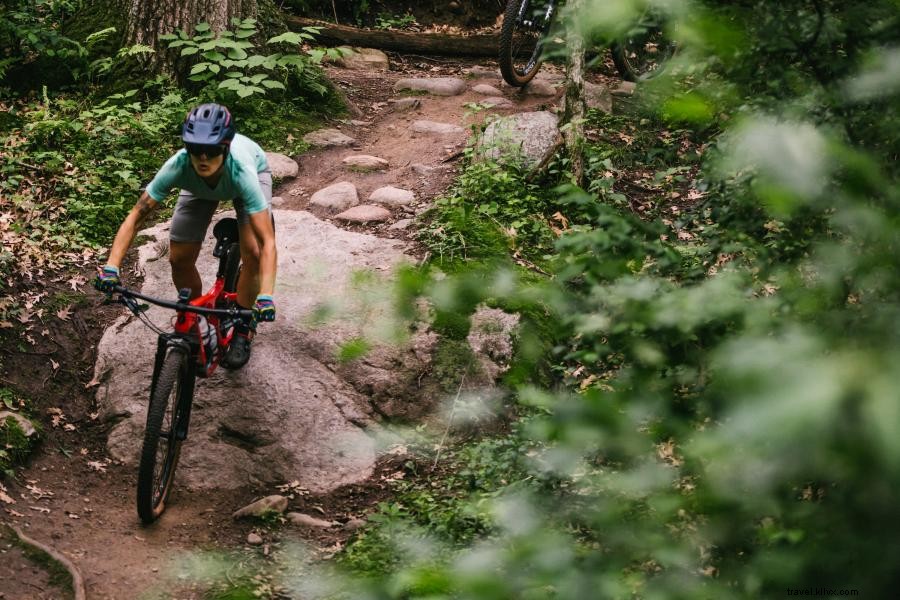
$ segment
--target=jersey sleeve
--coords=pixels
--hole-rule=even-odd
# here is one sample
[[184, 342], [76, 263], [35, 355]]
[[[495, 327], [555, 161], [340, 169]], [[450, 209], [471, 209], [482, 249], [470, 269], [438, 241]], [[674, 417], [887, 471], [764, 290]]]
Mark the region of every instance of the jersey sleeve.
[[158, 202], [162, 202], [175, 186], [181, 173], [181, 161], [180, 156], [183, 150], [168, 159], [156, 174], [146, 189], [149, 196]]
[[243, 168], [238, 177], [238, 188], [241, 198], [244, 202], [244, 208], [247, 214], [253, 214], [268, 209], [268, 201], [259, 183], [258, 176], [255, 172], [251, 173], [249, 169]]

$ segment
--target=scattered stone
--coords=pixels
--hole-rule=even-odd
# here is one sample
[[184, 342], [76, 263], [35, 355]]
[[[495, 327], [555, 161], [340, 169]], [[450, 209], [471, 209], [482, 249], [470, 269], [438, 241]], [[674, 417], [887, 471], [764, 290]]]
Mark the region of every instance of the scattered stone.
[[346, 166], [352, 169], [362, 171], [370, 171], [383, 170], [388, 168], [389, 164], [385, 159], [369, 155], [353, 155], [343, 159], [342, 163]]
[[414, 219], [402, 219], [393, 224], [389, 228], [389, 230], [406, 230], [414, 223]]
[[533, 167], [542, 163], [557, 147], [560, 138], [557, 116], [547, 111], [519, 113], [500, 118], [488, 125], [479, 142], [477, 155], [490, 160], [510, 160], [523, 163], [527, 167]]
[[298, 163], [291, 158], [283, 154], [271, 152], [266, 152], [266, 159], [274, 179], [291, 179], [297, 176], [299, 169]]
[[338, 49], [346, 54], [335, 61], [338, 65], [348, 69], [356, 70], [375, 71], [385, 71], [389, 70], [390, 64], [388, 56], [382, 51], [370, 48], [354, 47], [350, 48], [345, 46]]
[[399, 207], [408, 205], [415, 201], [415, 194], [411, 191], [391, 186], [387, 186], [376, 189], [370, 196], [369, 201], [373, 203], [382, 204], [391, 207]]
[[350, 124], [355, 126], [366, 127], [372, 125], [371, 121], [355, 120], [350, 120]]
[[271, 206], [274, 207], [280, 207], [284, 202], [284, 201], [283, 197], [279, 196], [273, 196], [271, 200]]
[[290, 512], [286, 514], [286, 518], [294, 525], [319, 528], [328, 528], [334, 526], [334, 522], [322, 520], [303, 513], [295, 512]]
[[421, 163], [416, 163], [411, 165], [411, 170], [417, 174], [424, 177], [443, 170], [446, 166], [431, 166], [425, 165]]
[[258, 534], [252, 531], [247, 537], [247, 544], [251, 546], [259, 546], [263, 544], [263, 538]]
[[488, 96], [502, 96], [502, 92], [495, 87], [488, 84], [479, 84], [472, 87], [472, 91], [476, 93]]
[[505, 108], [512, 107], [513, 103], [508, 99], [504, 97], [489, 97], [480, 101], [479, 104], [488, 108]]
[[413, 97], [408, 97], [404, 98], [394, 99], [389, 100], [394, 110], [406, 111], [421, 107], [421, 103], [420, 99]]
[[521, 93], [531, 96], [537, 96], [546, 97], [555, 96], [557, 92], [557, 88], [547, 81], [539, 79], [534, 79], [524, 86]]
[[355, 185], [349, 182], [340, 182], [326, 187], [314, 193], [310, 199], [310, 205], [333, 212], [337, 212], [345, 210], [360, 203]]
[[636, 87], [635, 82], [626, 81], [622, 81], [618, 86], [618, 87], [612, 90], [611, 94], [615, 96], [630, 96], [634, 94]]
[[325, 128], [306, 134], [302, 139], [313, 146], [326, 147], [349, 146], [355, 144], [356, 140], [336, 129], [330, 128]]
[[36, 434], [36, 430], [30, 420], [22, 415], [11, 411], [0, 411], [0, 425], [4, 425], [8, 418], [12, 418], [23, 432], [25, 436], [30, 438]]
[[394, 91], [401, 91], [405, 90], [416, 91], [423, 91], [434, 95], [445, 96], [453, 96], [461, 94], [465, 91], [467, 87], [464, 81], [458, 78], [443, 77], [439, 78], [411, 78], [401, 79], [396, 82], [394, 86]]
[[344, 529], [350, 531], [354, 531], [359, 529], [363, 527], [367, 524], [365, 520], [356, 518], [352, 518], [344, 524]]
[[481, 65], [475, 65], [462, 71], [467, 75], [474, 78], [499, 78], [500, 76], [498, 69], [486, 67]]
[[412, 123], [411, 128], [412, 132], [442, 135], [453, 134], [462, 134], [466, 130], [460, 126], [453, 124], [424, 120], [417, 120]]
[[288, 499], [280, 495], [270, 495], [254, 502], [236, 511], [232, 515], [234, 519], [239, 519], [253, 516], [258, 517], [268, 512], [274, 511], [280, 514], [286, 510], [288, 503]]
[[584, 85], [584, 93], [586, 104], [588, 108], [598, 110], [608, 114], [612, 113], [612, 108], [613, 102], [611, 93], [606, 86], [585, 82]]
[[371, 205], [360, 205], [351, 208], [335, 216], [334, 218], [350, 222], [360, 223], [373, 222], [383, 222], [391, 219], [391, 212], [382, 207]]

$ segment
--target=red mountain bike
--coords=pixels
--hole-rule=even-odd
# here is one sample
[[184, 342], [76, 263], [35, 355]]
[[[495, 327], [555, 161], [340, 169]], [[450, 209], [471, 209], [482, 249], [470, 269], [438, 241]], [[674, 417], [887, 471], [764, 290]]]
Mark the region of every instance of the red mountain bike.
[[[144, 524], [153, 523], [164, 511], [180, 453], [180, 448], [187, 435], [196, 377], [207, 378], [214, 372], [227, 351], [234, 334], [233, 327], [239, 320], [250, 321], [254, 312], [236, 308], [236, 289], [241, 266], [237, 220], [225, 217], [212, 230], [217, 241], [212, 254], [220, 260], [215, 283], [205, 295], [189, 301], [190, 289], [180, 290], [177, 302], [146, 296], [119, 286], [114, 289], [118, 302], [123, 304], [158, 335], [146, 425], [138, 475], [137, 494], [137, 511]], [[151, 322], [144, 313], [150, 307], [137, 301], [144, 301], [177, 311], [172, 332], [164, 331]]]

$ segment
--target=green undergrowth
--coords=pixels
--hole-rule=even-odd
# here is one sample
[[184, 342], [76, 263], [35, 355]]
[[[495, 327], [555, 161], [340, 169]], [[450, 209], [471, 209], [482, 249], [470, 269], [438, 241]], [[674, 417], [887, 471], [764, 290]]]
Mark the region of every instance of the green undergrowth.
[[[15, 468], [23, 463], [31, 453], [38, 441], [39, 432], [28, 438], [16, 419], [10, 416], [0, 422], [0, 478], [13, 477], [15, 473]], [[0, 387], [0, 411], [15, 411], [26, 418], [30, 403], [23, 397], [7, 387]], [[35, 425], [36, 430], [40, 431], [39, 426]]]

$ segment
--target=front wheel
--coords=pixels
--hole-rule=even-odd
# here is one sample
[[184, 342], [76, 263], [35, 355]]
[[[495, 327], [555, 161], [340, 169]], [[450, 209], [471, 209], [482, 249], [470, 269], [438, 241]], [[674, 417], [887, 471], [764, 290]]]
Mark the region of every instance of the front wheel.
[[180, 418], [190, 401], [191, 388], [186, 379], [191, 376], [187, 352], [181, 348], [173, 347], [168, 352], [158, 374], [151, 396], [138, 475], [137, 496], [137, 508], [140, 519], [145, 525], [154, 522], [164, 511], [178, 461], [182, 442], [179, 427], [182, 422]]
[[521, 87], [528, 83], [537, 73], [541, 65], [544, 37], [549, 30], [555, 3], [551, 2], [536, 6], [532, 0], [509, 0], [504, 15], [501, 31], [499, 57], [500, 70], [504, 80], [513, 87]]

